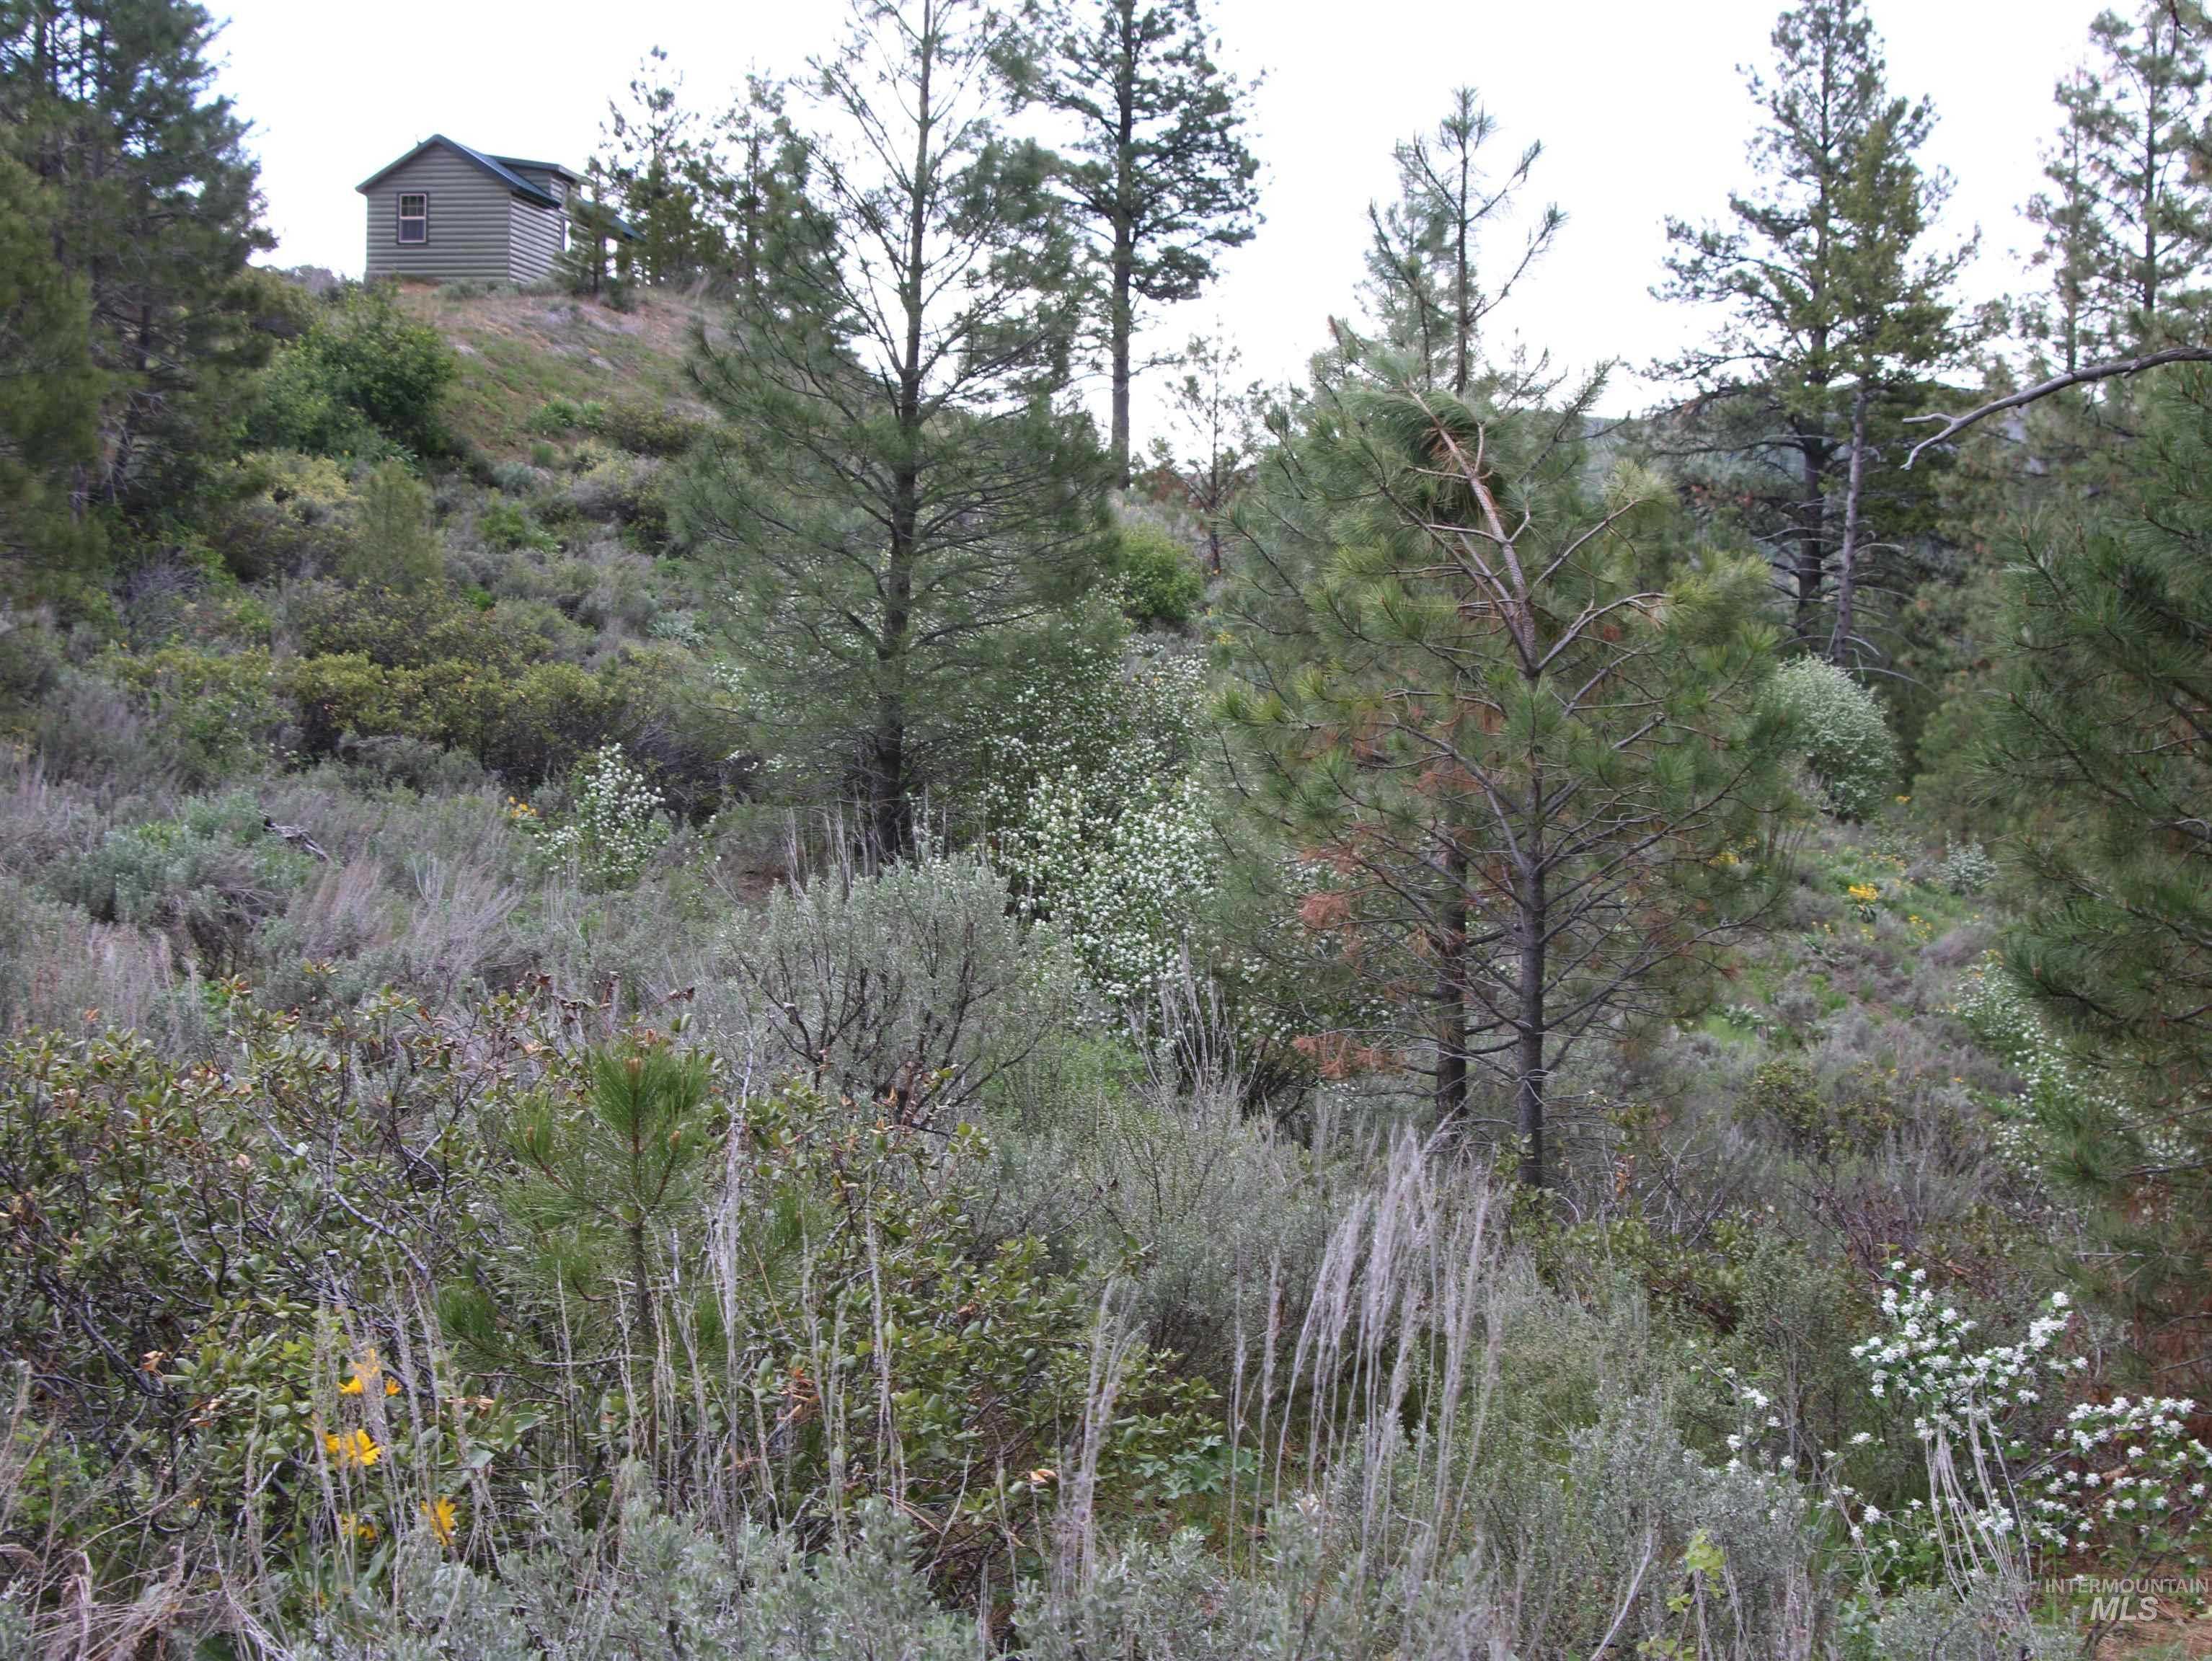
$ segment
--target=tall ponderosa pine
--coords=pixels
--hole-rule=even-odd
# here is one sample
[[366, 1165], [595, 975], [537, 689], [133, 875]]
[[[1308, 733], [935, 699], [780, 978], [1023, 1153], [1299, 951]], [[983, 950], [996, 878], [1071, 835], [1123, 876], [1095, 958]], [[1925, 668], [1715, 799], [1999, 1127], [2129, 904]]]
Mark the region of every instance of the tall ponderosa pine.
[[2070, 373], [2108, 343], [2094, 314], [2094, 295], [2101, 274], [2113, 264], [2109, 235], [2088, 161], [2102, 124], [2100, 89], [2095, 76], [2082, 68], [2057, 83], [2053, 99], [2063, 112], [2059, 129], [2045, 149], [2044, 174], [2051, 188], [2033, 197], [2025, 209], [2027, 218], [2043, 227], [2042, 244], [2033, 258], [2049, 273], [2048, 296], [2028, 303], [2024, 320], [2032, 334], [2051, 342], [2063, 370]]
[[1595, 386], [1561, 407], [1496, 408], [1485, 385], [1463, 398], [1431, 385], [1422, 362], [1373, 359], [1350, 343], [1304, 409], [1301, 430], [1268, 464], [1265, 511], [1251, 512], [1231, 597], [1227, 717], [1240, 743], [1248, 799], [1326, 877], [1301, 908], [1305, 923], [1334, 937], [1386, 1015], [1372, 1030], [1311, 1035], [1327, 1049], [1392, 1055], [1436, 1076], [1440, 1102], [1469, 1058], [1492, 1063], [1510, 1082], [1523, 1180], [1553, 1180], [1547, 1113], [1553, 1074], [1575, 1040], [1655, 997], [1655, 979], [1730, 925], [1776, 765], [1752, 709], [1770, 664], [1773, 631], [1760, 621], [1766, 576], [1756, 560], [1706, 555], [1675, 561], [1659, 481], [1622, 476], [1604, 503], [1586, 497], [1581, 427]]
[[[2208, 129], [2206, 43], [2212, 39], [2212, 21], [2198, 0], [2142, 0], [2132, 18], [2107, 10], [2091, 27], [2099, 61], [2059, 91], [2068, 118], [2050, 174], [2058, 191], [2030, 204], [2030, 216], [2046, 225], [2046, 253], [2059, 282], [2079, 282], [2079, 343], [2056, 373], [1986, 401], [1918, 434], [1912, 455], [1948, 449], [1959, 436], [1995, 414], [2033, 406], [2085, 385], [2121, 381], [2172, 363], [2212, 361], [2212, 308], [2203, 282], [2212, 253], [2212, 129]], [[2058, 265], [2061, 249], [2079, 253], [2079, 266]]]
[[2053, 1127], [2062, 1167], [2103, 1199], [2112, 1288], [2148, 1324], [2165, 1359], [2212, 1362], [2212, 375], [2191, 370], [2155, 390], [2148, 429], [2129, 450], [2131, 477], [2109, 508], [2083, 507], [2021, 538], [2006, 572], [2007, 611], [1997, 693], [1985, 719], [1987, 787], [2009, 802], [2033, 803], [2018, 845], [2025, 914], [2006, 941], [2007, 963], [2063, 1026], [2088, 1042], [2113, 1088], [2050, 1104], [2069, 1121]]
[[169, 501], [199, 456], [223, 447], [271, 341], [254, 330], [253, 287], [244, 276], [250, 254], [274, 245], [259, 223], [256, 166], [242, 148], [246, 130], [226, 99], [209, 95], [214, 71], [206, 56], [215, 29], [204, 9], [184, 0], [0, 0], [0, 142], [49, 192], [52, 252], [64, 273], [83, 286], [89, 312], [89, 347], [104, 389], [99, 458], [88, 476], [88, 497], [126, 506]]
[[[1731, 197], [1727, 222], [1701, 227], [1670, 219], [1666, 297], [1725, 312], [1712, 339], [1658, 367], [1659, 373], [1696, 389], [1683, 420], [1692, 452], [1720, 458], [1729, 494], [1751, 502], [1752, 530], [1766, 544], [1794, 603], [1797, 638], [1846, 662], [1857, 654], [1857, 623], [1838, 629], [1826, 611], [1840, 552], [1862, 553], [1877, 484], [1894, 535], [1924, 510], [1924, 489], [1869, 474], [1870, 452], [1898, 447], [1903, 418], [1925, 406], [1932, 375], [1959, 353], [1948, 290], [1967, 252], [1927, 252], [1922, 242], [1947, 186], [1913, 161], [1934, 121], [1930, 106], [1890, 95], [1878, 40], [1860, 0], [1808, 0], [1776, 23], [1774, 80], [1752, 76], [1752, 92], [1766, 117], [1751, 148], [1761, 188]], [[1847, 523], [1863, 545], [1843, 549]]]
[[102, 382], [92, 362], [87, 284], [66, 273], [53, 256], [52, 195], [19, 162], [0, 154], [0, 560], [58, 565], [98, 549], [99, 523], [85, 512], [82, 494], [97, 459]]
[[816, 66], [815, 106], [828, 130], [813, 139], [816, 247], [791, 250], [759, 295], [740, 294], [725, 329], [701, 341], [699, 384], [728, 416], [690, 473], [681, 521], [697, 544], [728, 553], [737, 602], [735, 677], [751, 711], [782, 729], [784, 757], [823, 764], [861, 800], [869, 832], [884, 851], [910, 846], [915, 799], [988, 697], [988, 671], [1014, 638], [1093, 580], [1103, 538], [1105, 467], [1088, 421], [1066, 406], [1076, 317], [1074, 234], [1054, 192], [1049, 156], [998, 133], [990, 114], [1006, 98], [995, 67], [1003, 42], [993, 14], [977, 0], [860, 0], [846, 49]]
[[1112, 454], [1119, 483], [1129, 481], [1134, 336], [1141, 323], [1139, 306], [1193, 299], [1214, 276], [1216, 253], [1249, 240], [1255, 227], [1257, 161], [1244, 142], [1247, 90], [1214, 63], [1210, 30], [1198, 0], [1051, 0], [1031, 6], [1025, 38], [1010, 43], [1010, 65], [1024, 90], [1075, 124], [1076, 136], [1062, 173], [1072, 205], [1089, 232], [1104, 306], [1103, 332], [1110, 368]]
[[[1497, 129], [1473, 88], [1461, 88], [1433, 131], [1400, 143], [1394, 150], [1400, 193], [1389, 204], [1370, 204], [1366, 292], [1370, 307], [1389, 346], [1425, 385], [1468, 396], [1482, 362], [1482, 326], [1555, 238], [1564, 216], [1548, 203], [1536, 216], [1510, 264], [1499, 275], [1488, 270], [1483, 244], [1513, 215], [1542, 149], [1533, 142], [1495, 176], [1484, 153]], [[1469, 920], [1452, 895], [1466, 892], [1465, 827], [1438, 827], [1446, 861], [1442, 875], [1447, 894], [1430, 947], [1436, 969], [1432, 995], [1437, 1006], [1435, 1096], [1440, 1118], [1461, 1112], [1468, 1093], [1466, 972]], [[1522, 367], [1523, 391], [1542, 373], [1541, 364]], [[1455, 803], [1439, 797], [1437, 810], [1449, 815]]]

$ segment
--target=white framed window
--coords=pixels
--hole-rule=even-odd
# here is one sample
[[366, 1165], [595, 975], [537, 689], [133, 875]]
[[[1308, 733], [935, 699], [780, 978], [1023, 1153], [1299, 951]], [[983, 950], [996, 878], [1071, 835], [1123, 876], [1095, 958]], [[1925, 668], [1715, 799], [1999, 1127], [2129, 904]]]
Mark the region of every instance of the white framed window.
[[427, 195], [422, 193], [402, 192], [398, 196], [397, 241], [404, 246], [427, 243]]

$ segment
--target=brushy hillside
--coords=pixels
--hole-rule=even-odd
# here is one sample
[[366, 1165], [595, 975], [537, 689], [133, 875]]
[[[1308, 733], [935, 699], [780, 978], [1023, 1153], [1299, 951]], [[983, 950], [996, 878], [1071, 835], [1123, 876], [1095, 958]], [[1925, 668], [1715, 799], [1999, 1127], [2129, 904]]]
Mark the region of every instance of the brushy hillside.
[[[1233, 339], [1191, 339], [1171, 382], [1150, 349], [1255, 226], [1261, 167], [1204, 5], [862, 3], [799, 82], [752, 75], [726, 114], [695, 111], [658, 50], [616, 105], [559, 264], [533, 289], [346, 284], [272, 270], [243, 118], [210, 94], [212, 21], [190, 0], [41, 0], [0, 13], [0, 1661], [2175, 1661], [2212, 1630], [2212, 376], [2060, 387], [1913, 451], [1916, 419], [2077, 349], [2203, 357], [2212, 171], [2182, 163], [2212, 124], [2211, 19], [2166, 0], [2099, 20], [2043, 203], [2051, 293], [2013, 300], [2008, 361], [1950, 289], [1926, 105], [1893, 90], [1864, 0], [1799, 0], [1776, 24], [1747, 185], [1669, 215], [1666, 291], [1691, 304], [1672, 410], [1603, 421], [1602, 336], [1525, 344], [1500, 306], [1562, 224], [1470, 88], [1394, 153], [1357, 300], [1295, 387], [1246, 381]], [[2133, 272], [2126, 178], [2167, 272]]]
[[[2003, 918], [1988, 857], [1918, 815], [1881, 743], [1809, 751], [1759, 926], [1553, 1078], [1559, 1194], [1516, 1190], [1510, 1137], [1437, 1127], [1404, 1075], [1304, 1041], [1317, 974], [1270, 979], [1325, 909], [1255, 937], [1220, 785], [1202, 769], [1209, 606], [1187, 516], [1125, 500], [1121, 577], [963, 761], [981, 781], [908, 861], [871, 865], [835, 812], [794, 809], [767, 727], [741, 699], [714, 564], [670, 510], [708, 410], [683, 398], [689, 305], [414, 291], [398, 305], [453, 355], [424, 482], [402, 460], [251, 452], [203, 536], [148, 554], [94, 604], [10, 613], [0, 640], [0, 1094], [7, 1250], [0, 1344], [21, 1366], [0, 1512], [12, 1545], [0, 1633], [12, 1653], [317, 1656], [844, 1653], [1338, 1657], [1589, 1654], [1628, 1634], [1653, 1655], [2057, 1655], [2074, 1628], [2062, 1597], [2026, 1623], [1929, 1532], [2013, 1501], [1932, 1453], [1913, 1424], [1932, 1402], [1973, 1434], [2051, 1450], [2059, 1398], [1983, 1403], [1955, 1381], [2060, 1361], [2101, 1401], [2135, 1385], [2106, 1319], [2051, 1304], [2081, 1222], [2039, 1166], [2038, 1115], [2072, 1076], [1988, 955]], [[2181, 1561], [2081, 1498], [2093, 1477], [2188, 1509], [2197, 1461], [2154, 1397], [2100, 1441], [2029, 1461], [2043, 1564]], [[368, 300], [339, 300], [330, 329], [397, 327]], [[1478, 1083], [1472, 1121], [1504, 1118], [1504, 1093]]]

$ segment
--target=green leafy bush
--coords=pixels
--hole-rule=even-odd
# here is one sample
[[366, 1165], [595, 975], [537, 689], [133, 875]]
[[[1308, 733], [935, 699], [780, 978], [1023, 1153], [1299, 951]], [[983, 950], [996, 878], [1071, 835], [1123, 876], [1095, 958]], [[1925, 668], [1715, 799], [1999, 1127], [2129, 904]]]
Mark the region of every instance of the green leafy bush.
[[447, 658], [422, 666], [386, 666], [359, 652], [316, 654], [291, 660], [282, 670], [281, 685], [296, 711], [304, 752], [311, 756], [337, 755], [345, 738], [405, 737], [470, 750], [488, 767], [516, 783], [531, 784], [566, 771], [580, 755], [606, 741], [625, 721], [623, 702], [608, 679], [566, 663], [543, 661], [512, 672]]
[[451, 446], [441, 411], [445, 392], [459, 373], [455, 356], [436, 330], [410, 317], [387, 289], [348, 287], [328, 302], [301, 339], [280, 349], [264, 377], [259, 401], [248, 420], [248, 439], [256, 447], [297, 450], [328, 455], [377, 455], [393, 446], [420, 455], [442, 454]]
[[173, 764], [187, 785], [209, 785], [264, 761], [278, 742], [287, 710], [269, 652], [258, 647], [227, 653], [179, 644], [140, 655], [112, 651], [99, 661], [103, 671], [152, 721], [166, 743]]
[[1124, 609], [1131, 621], [1140, 626], [1180, 627], [1188, 623], [1204, 597], [1204, 580], [1194, 556], [1176, 538], [1149, 524], [1135, 524], [1120, 527], [1109, 568], [1122, 594]]
[[1878, 808], [1897, 775], [1898, 751], [1875, 697], [1848, 674], [1821, 659], [1807, 657], [1784, 664], [1772, 676], [1767, 694], [1772, 708], [1789, 722], [1808, 771], [1823, 790], [1830, 811], [1846, 820], [1863, 819]]
[[541, 526], [522, 505], [502, 498], [487, 504], [477, 517], [475, 530], [479, 538], [490, 547], [510, 551], [526, 549], [541, 552], [556, 552], [560, 546], [559, 540]]
[[62, 655], [49, 628], [39, 619], [0, 608], [0, 724], [9, 724], [52, 690], [59, 682], [63, 664]]
[[337, 570], [347, 553], [356, 497], [343, 470], [331, 458], [289, 450], [252, 452], [241, 458], [234, 470], [222, 500], [210, 508], [208, 536], [233, 574], [246, 581], [296, 575], [306, 570]]
[[409, 591], [438, 581], [444, 574], [443, 549], [432, 521], [430, 493], [397, 460], [383, 463], [369, 476], [361, 492], [354, 514], [354, 531], [337, 565], [341, 576], [349, 583]]
[[127, 923], [159, 931], [211, 975], [235, 975], [250, 964], [254, 933], [315, 869], [312, 858], [264, 831], [261, 810], [251, 794], [234, 792], [222, 797], [196, 798], [177, 817], [109, 831], [99, 849], [64, 878], [64, 894], [100, 923]]
[[682, 455], [696, 442], [703, 427], [698, 420], [665, 403], [621, 399], [612, 403], [555, 397], [532, 415], [526, 426], [532, 433], [551, 438], [580, 431], [601, 439], [621, 450], [647, 456], [670, 458]]

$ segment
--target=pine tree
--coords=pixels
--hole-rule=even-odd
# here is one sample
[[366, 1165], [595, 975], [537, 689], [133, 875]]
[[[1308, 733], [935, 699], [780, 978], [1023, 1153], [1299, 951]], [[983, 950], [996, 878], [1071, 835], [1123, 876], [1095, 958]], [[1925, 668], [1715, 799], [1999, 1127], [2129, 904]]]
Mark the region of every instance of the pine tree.
[[1984, 788], [2025, 811], [2031, 822], [2015, 844], [2023, 915], [2006, 941], [2006, 962], [2064, 1030], [2087, 1046], [2087, 1076], [2106, 1084], [2052, 1103], [2055, 1167], [2101, 1200], [2110, 1288], [2146, 1325], [2146, 1346], [2201, 1367], [2210, 1361], [2212, 1124], [2205, 1112], [2212, 1076], [2212, 840], [2205, 815], [2212, 793], [2212, 378], [2192, 369], [2154, 389], [2147, 430], [2128, 450], [2130, 476], [2110, 506], [2082, 504], [2018, 536], [2007, 566], [2004, 634], [1997, 691], [1985, 718]]
[[2187, 336], [2203, 323], [2198, 282], [2212, 253], [2212, 204], [2204, 188], [2200, 131], [2206, 116], [2203, 14], [2196, 6], [2160, 0], [2142, 5], [2133, 21], [2109, 10], [2098, 17], [2090, 33], [2101, 58], [2097, 75], [2105, 97], [2085, 112], [2087, 173], [2103, 213], [2106, 250], [2092, 283], [2092, 304], [2114, 349], [2139, 351]]
[[1162, 437], [1153, 443], [1155, 458], [1182, 496], [1205, 522], [1206, 539], [1206, 569], [1214, 575], [1222, 573], [1224, 528], [1235, 504], [1248, 483], [1263, 436], [1261, 413], [1264, 394], [1258, 380], [1238, 380], [1243, 359], [1235, 344], [1219, 337], [1193, 336], [1181, 358], [1185, 374], [1170, 388], [1169, 420], [1181, 442], [1180, 446]]
[[[1844, 531], [1865, 538], [1872, 456], [1899, 446], [1903, 416], [1921, 406], [1933, 376], [1961, 350], [1948, 292], [1969, 250], [1928, 252], [1923, 241], [1948, 185], [1913, 161], [1934, 121], [1932, 107], [1890, 95], [1879, 42], [1860, 0], [1808, 0], [1777, 21], [1775, 79], [1750, 79], [1765, 118], [1751, 147], [1761, 190], [1732, 197], [1728, 223], [1700, 227], [1669, 220], [1668, 278], [1660, 295], [1727, 312], [1711, 340], [1657, 367], [1658, 373], [1696, 389], [1686, 415], [1692, 454], [1723, 455], [1728, 491], [1753, 503], [1753, 531], [1766, 543], [1793, 602], [1797, 639], [1845, 661], [1857, 652], [1858, 621], [1839, 630], [1824, 615]], [[1924, 489], [1890, 475], [1892, 531], [1905, 528], [1925, 506]]]
[[697, 135], [697, 115], [682, 103], [682, 77], [667, 78], [665, 49], [652, 47], [629, 85], [627, 101], [609, 100], [600, 173], [637, 238], [631, 254], [647, 282], [659, 287], [686, 282], [721, 264], [722, 251], [706, 204], [714, 188], [713, 153]]
[[259, 222], [256, 166], [243, 149], [246, 129], [225, 99], [208, 94], [215, 70], [206, 57], [216, 31], [205, 10], [187, 0], [0, 0], [0, 142], [51, 193], [53, 252], [64, 272], [83, 285], [89, 309], [89, 347], [104, 389], [100, 453], [87, 493], [95, 500], [131, 506], [172, 503], [204, 452], [223, 450], [271, 342], [253, 329], [253, 286], [244, 278], [250, 254], [274, 245]]
[[2080, 359], [2088, 359], [2016, 390], [2005, 391], [1954, 416], [1922, 416], [1936, 426], [1920, 433], [1907, 458], [1948, 452], [1960, 437], [1992, 415], [2066, 397], [2075, 413], [2100, 414], [2098, 405], [2076, 402], [2077, 389], [2096, 385], [2112, 398], [2136, 376], [2168, 365], [2212, 361], [2212, 309], [2202, 282], [2212, 252], [2212, 195], [2206, 191], [2208, 170], [2205, 45], [2212, 24], [2199, 0], [2144, 0], [2133, 20], [2115, 12], [2101, 13], [2090, 30], [2101, 62], [2061, 96], [2070, 107], [2061, 156], [2079, 149], [2078, 180], [2069, 165], [2059, 194], [2031, 205], [2031, 216], [2064, 215], [2063, 226], [2046, 218], [2047, 233], [2082, 250]]
[[1496, 133], [1495, 123], [1471, 88], [1461, 88], [1433, 133], [1399, 145], [1394, 152], [1401, 191], [1395, 203], [1370, 206], [1370, 240], [1366, 258], [1369, 293], [1382, 337], [1420, 363], [1431, 383], [1464, 395], [1471, 385], [1480, 357], [1481, 325], [1553, 241], [1565, 217], [1554, 204], [1543, 208], [1508, 270], [1494, 276], [1482, 270], [1480, 243], [1493, 224], [1509, 215], [1541, 155], [1540, 143], [1530, 143], [1495, 180], [1488, 174], [1481, 152]]
[[375, 469], [362, 485], [349, 539], [340, 561], [340, 574], [350, 584], [410, 592], [439, 580], [444, 575], [444, 553], [433, 518], [431, 494], [400, 461], [390, 460]]
[[2044, 172], [2051, 189], [2030, 199], [2025, 216], [2043, 227], [2043, 241], [2033, 258], [2050, 273], [2048, 302], [2033, 306], [2027, 320], [2031, 333], [2053, 340], [2063, 370], [2070, 373], [2108, 344], [2094, 320], [2093, 297], [2100, 274], [2116, 260], [2096, 185], [2091, 176], [2089, 157], [2103, 124], [2100, 84], [2089, 70], [2081, 68], [2057, 83], [2053, 98], [2064, 113], [2057, 134], [2046, 149]]
[[809, 149], [786, 114], [786, 88], [779, 82], [750, 73], [743, 93], [717, 122], [708, 178], [707, 200], [728, 282], [753, 303], [759, 303], [775, 266], [800, 258], [823, 240], [820, 228], [809, 223]]
[[586, 185], [568, 203], [569, 239], [556, 268], [559, 282], [571, 294], [603, 300], [620, 311], [629, 306], [632, 258], [619, 215], [605, 197], [602, 165], [596, 160], [588, 165]]
[[578, 1100], [536, 1101], [519, 1118], [514, 1140], [525, 1177], [507, 1202], [538, 1250], [547, 1277], [570, 1300], [568, 1318], [609, 1329], [624, 1340], [628, 1360], [622, 1376], [643, 1380], [647, 1445], [657, 1440], [661, 1391], [655, 1375], [664, 1336], [656, 1326], [664, 1300], [680, 1291], [665, 1268], [672, 1235], [696, 1216], [720, 1139], [710, 1059], [700, 1052], [678, 1050], [659, 1034], [647, 1034], [592, 1052]]
[[683, 525], [700, 546], [727, 554], [738, 601], [736, 677], [752, 712], [780, 728], [780, 753], [793, 769], [823, 768], [860, 799], [868, 834], [884, 852], [911, 846], [916, 797], [974, 719], [998, 652], [1094, 579], [1105, 530], [1102, 460], [1088, 421], [1068, 408], [1076, 246], [1042, 150], [1001, 136], [991, 118], [1005, 93], [993, 70], [1004, 43], [993, 14], [977, 0], [857, 0], [848, 45], [815, 67], [817, 110], [846, 141], [813, 140], [816, 247], [792, 250], [759, 295], [739, 294], [723, 336], [701, 341], [699, 385], [728, 416], [693, 470], [679, 506]]
[[1088, 230], [1105, 306], [1104, 334], [1110, 369], [1112, 452], [1118, 483], [1129, 482], [1134, 337], [1142, 323], [1141, 307], [1194, 298], [1213, 277], [1218, 252], [1249, 241], [1255, 227], [1257, 161], [1243, 141], [1249, 93], [1213, 62], [1214, 43], [1199, 0], [1045, 0], [1030, 7], [1025, 37], [1008, 41], [1007, 62], [1024, 92], [1074, 124], [1077, 134], [1062, 173], [1073, 207]]
[[52, 567], [76, 563], [98, 551], [100, 523], [84, 511], [83, 492], [97, 461], [101, 380], [92, 361], [86, 284], [64, 272], [52, 253], [53, 203], [50, 194], [27, 169], [0, 154], [0, 559]]
[[1248, 802], [1324, 877], [1300, 915], [1335, 938], [1387, 1015], [1370, 1030], [1310, 1035], [1322, 1048], [1373, 1052], [1431, 1073], [1444, 1112], [1469, 1060], [1490, 1062], [1510, 1082], [1523, 1181], [1550, 1183], [1550, 1081], [1578, 1039], [1655, 999], [1656, 982], [1731, 924], [1730, 895], [1753, 864], [1740, 855], [1773, 790], [1774, 759], [1752, 711], [1774, 633], [1760, 621], [1765, 577], [1755, 561], [1708, 555], [1675, 561], [1660, 481], [1619, 475], [1603, 503], [1588, 499], [1580, 427], [1597, 385], [1559, 406], [1499, 406], [1486, 378], [1466, 398], [1431, 385], [1427, 362], [1377, 356], [1347, 339], [1305, 407], [1299, 432], [1268, 465], [1266, 508], [1244, 518], [1244, 553], [1227, 602], [1233, 686], [1224, 708], [1241, 745]]

